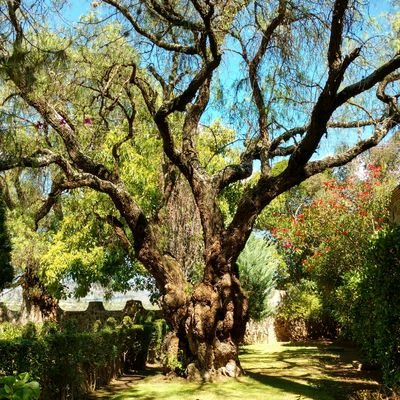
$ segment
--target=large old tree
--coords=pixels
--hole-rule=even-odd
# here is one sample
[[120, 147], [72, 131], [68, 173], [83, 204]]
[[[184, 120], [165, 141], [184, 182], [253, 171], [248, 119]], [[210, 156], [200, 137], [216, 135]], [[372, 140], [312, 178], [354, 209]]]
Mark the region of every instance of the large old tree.
[[[206, 377], [218, 372], [234, 375], [240, 372], [238, 346], [243, 337], [248, 316], [248, 302], [241, 286], [236, 261], [251, 232], [259, 213], [279, 195], [322, 170], [342, 166], [392, 133], [400, 122], [398, 111], [400, 54], [397, 52], [395, 32], [392, 38], [384, 27], [381, 36], [362, 18], [367, 6], [351, 0], [317, 0], [309, 3], [299, 0], [251, 1], [251, 0], [105, 0], [91, 3], [94, 12], [73, 29], [59, 15], [46, 8], [50, 2], [27, 0], [1, 0], [0, 65], [4, 114], [1, 116], [0, 169], [5, 174], [12, 168], [46, 168], [49, 195], [37, 211], [37, 224], [69, 191], [89, 188], [106, 195], [114, 207], [107, 221], [113, 225], [126, 248], [133, 248], [136, 257], [152, 275], [162, 296], [163, 312], [171, 328], [170, 350], [177, 353], [178, 345], [186, 354], [185, 363], [192, 363]], [[177, 246], [165, 246], [160, 227], [163, 205], [170, 203], [174, 184], [183, 177], [190, 188], [186, 205], [194, 204], [193, 215], [199, 215], [204, 243], [202, 280], [192, 287], [173, 249]], [[133, 177], [141, 172], [136, 163], [129, 167], [126, 150], [135, 137], [147, 130], [158, 137], [163, 157], [152, 156], [144, 163], [158, 163], [161, 193], [154, 207], [142, 207], [138, 196], [147, 196], [125, 182], [126, 168]], [[208, 122], [220, 113], [224, 122], [237, 130], [231, 148], [240, 153], [237, 162], [210, 169], [202, 153], [201, 136], [207, 131]], [[317, 152], [327, 138], [359, 139], [344, 151], [329, 156]], [[221, 209], [221, 197], [243, 181], [239, 197], [228, 219]], [[288, 158], [287, 166], [277, 174], [270, 173], [275, 159]], [[118, 21], [118, 35], [108, 43], [98, 29], [109, 32]], [[16, 124], [19, 132], [25, 128], [24, 138], [15, 140]], [[62, 25], [61, 33], [54, 32], [58, 15]], [[98, 59], [113, 60], [99, 68]], [[120, 45], [120, 55], [107, 53]]]

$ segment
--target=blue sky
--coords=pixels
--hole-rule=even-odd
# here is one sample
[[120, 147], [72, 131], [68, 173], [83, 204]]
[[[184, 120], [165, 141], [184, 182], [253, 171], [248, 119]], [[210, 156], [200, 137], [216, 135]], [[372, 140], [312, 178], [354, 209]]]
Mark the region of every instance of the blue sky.
[[92, 9], [91, 4], [91, 2], [86, 0], [69, 0], [69, 3], [65, 6], [64, 10], [65, 12], [64, 16], [69, 20], [72, 22], [77, 21], [78, 21], [80, 16], [84, 15]]

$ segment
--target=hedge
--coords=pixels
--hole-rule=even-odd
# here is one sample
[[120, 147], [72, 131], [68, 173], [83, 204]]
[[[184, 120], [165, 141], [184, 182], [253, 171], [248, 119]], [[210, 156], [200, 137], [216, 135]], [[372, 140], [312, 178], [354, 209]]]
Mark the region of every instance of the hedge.
[[379, 365], [382, 369], [384, 381], [386, 385], [400, 392], [400, 266], [400, 226], [395, 226], [380, 232], [371, 242], [368, 251], [368, 261], [360, 277], [360, 282], [358, 286], [358, 296], [353, 307], [353, 327], [354, 337], [364, 351], [370, 363]]
[[128, 370], [139, 370], [145, 368], [149, 346], [153, 347], [153, 351], [163, 339], [159, 335], [165, 334], [165, 322], [157, 321], [140, 325], [134, 324], [130, 317], [125, 317], [122, 323], [118, 324], [111, 317], [104, 326], [99, 322], [95, 324], [92, 331], [80, 331], [71, 323], [63, 328], [53, 324], [45, 324], [40, 330], [32, 324], [20, 329], [3, 324], [0, 334], [0, 375], [10, 375], [28, 372], [32, 378], [38, 381], [42, 389], [42, 399], [50, 399], [58, 400], [83, 398], [84, 394], [110, 382], [115, 377]]

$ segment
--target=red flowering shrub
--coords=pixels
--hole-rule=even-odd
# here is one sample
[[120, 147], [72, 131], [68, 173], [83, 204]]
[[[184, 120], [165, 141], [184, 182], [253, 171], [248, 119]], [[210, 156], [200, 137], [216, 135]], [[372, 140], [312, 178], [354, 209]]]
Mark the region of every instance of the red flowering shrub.
[[320, 314], [328, 314], [341, 325], [349, 323], [349, 292], [344, 289], [352, 280], [352, 276], [363, 268], [369, 239], [374, 232], [382, 229], [388, 217], [387, 203], [390, 192], [389, 187], [383, 184], [385, 178], [379, 165], [369, 164], [367, 168], [368, 173], [364, 180], [351, 175], [343, 181], [332, 178], [323, 181], [320, 189], [313, 198], [307, 200], [298, 208], [295, 215], [281, 215], [276, 218], [276, 227], [271, 231], [285, 257], [288, 268], [288, 281], [299, 282], [303, 280], [314, 282], [314, 295], [319, 298], [321, 306]]

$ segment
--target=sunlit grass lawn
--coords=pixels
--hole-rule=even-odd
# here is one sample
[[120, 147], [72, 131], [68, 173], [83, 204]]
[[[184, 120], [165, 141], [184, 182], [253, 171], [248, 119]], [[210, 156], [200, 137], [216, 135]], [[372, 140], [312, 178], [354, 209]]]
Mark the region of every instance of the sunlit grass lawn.
[[115, 400], [128, 399], [155, 400], [177, 399], [182, 400], [229, 400], [233, 399], [250, 400], [284, 400], [296, 399], [335, 400], [344, 398], [338, 381], [329, 376], [329, 367], [340, 355], [312, 346], [293, 346], [281, 343], [272, 345], [258, 345], [246, 346], [242, 349], [241, 362], [247, 374], [235, 380], [227, 380], [204, 384], [187, 382], [183, 379], [169, 379], [161, 375], [149, 376], [135, 384], [129, 389], [104, 397]]

